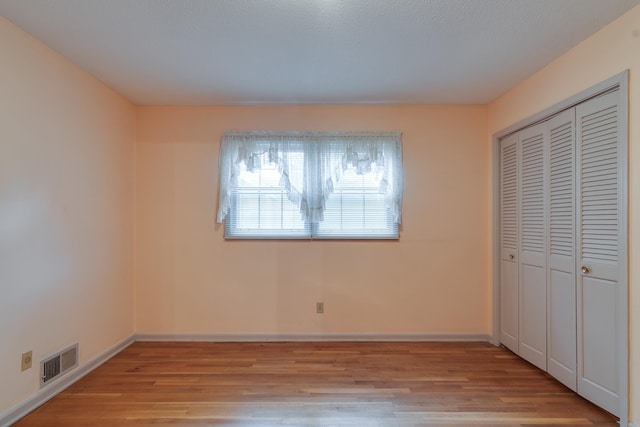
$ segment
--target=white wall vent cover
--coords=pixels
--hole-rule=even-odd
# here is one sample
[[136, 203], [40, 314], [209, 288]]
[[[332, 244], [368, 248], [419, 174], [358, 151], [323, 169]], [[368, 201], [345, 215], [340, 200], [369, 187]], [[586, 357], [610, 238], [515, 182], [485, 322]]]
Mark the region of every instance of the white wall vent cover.
[[41, 388], [48, 384], [53, 380], [61, 376], [78, 365], [78, 343], [77, 343], [55, 354], [44, 359], [40, 363], [40, 386]]

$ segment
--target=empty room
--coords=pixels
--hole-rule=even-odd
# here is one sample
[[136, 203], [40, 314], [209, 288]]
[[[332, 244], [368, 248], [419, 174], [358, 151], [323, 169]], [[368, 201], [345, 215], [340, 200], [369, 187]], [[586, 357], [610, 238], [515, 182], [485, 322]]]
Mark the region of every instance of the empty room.
[[640, 196], [640, 87], [640, 0], [0, 0], [0, 426], [218, 425], [223, 426], [640, 426], [640, 253]]

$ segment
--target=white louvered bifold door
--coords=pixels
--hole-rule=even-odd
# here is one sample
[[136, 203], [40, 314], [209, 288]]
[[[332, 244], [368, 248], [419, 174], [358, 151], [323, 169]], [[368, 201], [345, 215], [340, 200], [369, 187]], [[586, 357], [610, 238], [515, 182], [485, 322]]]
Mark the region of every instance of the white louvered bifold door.
[[501, 341], [504, 345], [516, 353], [518, 352], [518, 330], [519, 326], [518, 315], [518, 249], [519, 245], [518, 224], [518, 156], [517, 133], [500, 141], [500, 158], [501, 164], [500, 187], [500, 273]]
[[520, 179], [520, 196], [519, 219], [520, 231], [519, 288], [519, 343], [518, 354], [526, 360], [546, 371], [546, 335], [547, 331], [546, 322], [547, 291], [546, 286], [546, 220], [545, 145], [544, 136], [545, 122], [522, 130], [519, 134], [519, 141], [521, 156]]
[[577, 210], [578, 228], [578, 308], [578, 393], [614, 414], [619, 416], [619, 396], [622, 379], [620, 373], [625, 356], [621, 354], [624, 326], [620, 324], [618, 313], [625, 301], [619, 281], [624, 275], [618, 262], [626, 255], [621, 253], [625, 216], [622, 206], [624, 184], [622, 173], [626, 156], [620, 152], [622, 133], [619, 121], [619, 94], [617, 91], [590, 100], [576, 107], [578, 202]]
[[548, 197], [548, 235], [547, 268], [547, 371], [572, 390], [576, 391], [576, 320], [575, 223], [575, 109], [572, 108], [557, 115], [547, 122], [548, 156], [548, 173], [547, 177]]

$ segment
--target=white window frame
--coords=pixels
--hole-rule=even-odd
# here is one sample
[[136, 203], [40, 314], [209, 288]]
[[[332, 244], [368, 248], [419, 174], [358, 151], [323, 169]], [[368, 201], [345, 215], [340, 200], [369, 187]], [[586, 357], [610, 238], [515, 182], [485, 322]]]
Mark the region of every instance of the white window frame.
[[[398, 239], [402, 198], [402, 157], [401, 136], [399, 132], [360, 132], [338, 133], [302, 132], [227, 132], [223, 137], [220, 152], [220, 195], [218, 222], [225, 223], [225, 239]], [[298, 210], [305, 228], [290, 232], [286, 229], [242, 229], [237, 227], [239, 197], [255, 191], [279, 194], [281, 198]], [[364, 210], [368, 194], [378, 208], [372, 211], [372, 221], [381, 224], [380, 228], [370, 228], [371, 224], [366, 224], [366, 210], [361, 217], [357, 214], [349, 218], [352, 222], [351, 226], [323, 230], [324, 214], [335, 217], [336, 213], [349, 211], [342, 209], [336, 210], [331, 206], [336, 196], [362, 191]], [[241, 176], [249, 171], [260, 170], [264, 164], [269, 164], [271, 169], [277, 169], [280, 174], [280, 187], [243, 187]], [[348, 177], [352, 178], [363, 173], [372, 173], [377, 177], [376, 186], [341, 188], [342, 184], [348, 185]], [[296, 161], [301, 161], [294, 154], [304, 153], [303, 165], [290, 166], [287, 162], [289, 152]], [[360, 217], [363, 221], [361, 229], [354, 227]], [[250, 220], [259, 220], [259, 215]], [[304, 179], [299, 175], [302, 169]]]

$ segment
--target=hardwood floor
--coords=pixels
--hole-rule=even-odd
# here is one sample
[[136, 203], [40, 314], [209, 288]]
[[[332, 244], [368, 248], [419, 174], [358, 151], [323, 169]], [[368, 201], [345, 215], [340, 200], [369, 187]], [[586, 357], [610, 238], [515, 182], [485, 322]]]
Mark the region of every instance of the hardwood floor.
[[575, 394], [547, 375], [509, 352], [486, 343], [308, 343], [135, 343], [14, 425], [18, 426], [141, 425], [163, 424], [197, 426], [211, 425], [222, 426], [492, 426], [617, 426], [615, 418]]

